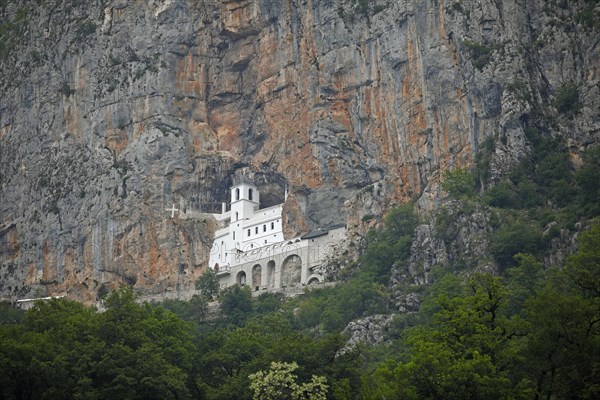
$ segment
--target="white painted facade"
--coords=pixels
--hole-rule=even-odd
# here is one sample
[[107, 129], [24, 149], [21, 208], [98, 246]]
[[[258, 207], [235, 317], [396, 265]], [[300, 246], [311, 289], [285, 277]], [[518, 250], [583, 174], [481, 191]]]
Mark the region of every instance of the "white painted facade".
[[282, 225], [282, 204], [260, 210], [260, 193], [254, 184], [243, 180], [231, 188], [231, 210], [218, 214], [213, 214], [222, 227], [216, 231], [209, 260], [209, 266], [214, 269], [221, 269], [230, 267], [236, 263], [234, 259], [237, 254], [254, 250], [272, 244], [284, 241]]
[[208, 265], [216, 271], [222, 288], [233, 285], [250, 285], [253, 290], [282, 290], [288, 288], [323, 282], [324, 277], [315, 271], [327, 257], [332, 256], [336, 245], [345, 239], [346, 231], [345, 227], [311, 232], [303, 236], [285, 240], [283, 235], [282, 214], [283, 204], [260, 209], [260, 195], [257, 186], [243, 179], [231, 188], [231, 209], [227, 212], [224, 204], [222, 214], [213, 214], [222, 228], [216, 230]]

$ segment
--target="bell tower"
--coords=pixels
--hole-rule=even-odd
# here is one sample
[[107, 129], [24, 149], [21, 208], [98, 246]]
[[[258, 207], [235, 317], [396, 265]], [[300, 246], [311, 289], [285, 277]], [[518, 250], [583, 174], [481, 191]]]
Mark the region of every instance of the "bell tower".
[[244, 225], [244, 221], [253, 218], [255, 211], [259, 209], [260, 203], [260, 195], [258, 189], [251, 181], [246, 178], [242, 177], [231, 187], [231, 204], [230, 237], [236, 248], [240, 248], [239, 243], [242, 243]]

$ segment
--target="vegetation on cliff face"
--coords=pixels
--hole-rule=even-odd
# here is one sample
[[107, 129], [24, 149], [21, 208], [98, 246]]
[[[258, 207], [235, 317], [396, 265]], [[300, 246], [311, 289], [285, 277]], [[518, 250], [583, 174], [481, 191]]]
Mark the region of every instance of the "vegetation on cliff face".
[[[349, 347], [339, 331], [349, 319], [377, 312], [391, 312], [385, 294], [391, 267], [407, 261], [415, 223], [402, 224], [415, 218], [407, 205], [391, 212], [382, 231], [371, 236], [367, 250], [337, 288], [314, 291], [301, 298], [286, 301], [268, 293], [252, 299], [249, 288], [235, 287], [219, 295], [223, 310], [217, 319], [206, 320], [204, 311], [196, 312], [194, 302], [171, 302], [163, 305], [135, 304], [132, 290], [124, 287], [108, 296], [104, 314], [63, 299], [38, 304], [23, 316], [3, 308], [0, 354], [0, 386], [3, 398], [145, 398], [265, 399], [277, 392], [290, 398], [322, 398], [342, 399], [405, 398], [409, 399], [462, 398], [486, 399], [593, 398], [600, 394], [600, 222], [596, 217], [578, 237], [578, 251], [568, 258], [563, 268], [548, 268], [532, 254], [516, 254], [513, 266], [508, 266], [498, 274], [479, 272], [455, 275], [447, 269], [438, 273], [435, 283], [426, 289], [420, 313], [399, 315], [382, 345]], [[307, 388], [303, 397], [298, 388]]]
[[[23, 313], [3, 303], [0, 309], [0, 398], [242, 399], [276, 397], [301, 398], [300, 387], [331, 399], [405, 398], [410, 399], [547, 399], [600, 397], [600, 153], [598, 143], [598, 1], [479, 2], [475, 8], [463, 3], [366, 1], [310, 2], [159, 2], [139, 9], [136, 2], [93, 3], [56, 1], [37, 2], [35, 7], [18, 7], [19, 2], [0, 0], [0, 86], [7, 89], [0, 120], [2, 212], [0, 231], [1, 292], [17, 296], [40, 284], [80, 296], [105, 296], [106, 311], [101, 313], [64, 299], [39, 304]], [[362, 255], [339, 273], [339, 284], [289, 300], [268, 292], [253, 299], [249, 288], [236, 286], [219, 293], [213, 276], [207, 273], [195, 282], [199, 294], [192, 301], [137, 304], [131, 287], [110, 292], [119, 279], [146, 289], [198, 275], [203, 243], [210, 243], [208, 222], [163, 219], [164, 201], [206, 193], [199, 201], [217, 202], [235, 165], [247, 165], [303, 189], [292, 195], [309, 210], [295, 222], [322, 223], [330, 209], [350, 202], [357, 224], [378, 222], [383, 204], [421, 195], [421, 216], [409, 204], [394, 208], [366, 238]], [[367, 331], [375, 316], [389, 318], [376, 345], [358, 344], [349, 326], [365, 319]], [[217, 296], [220, 312], [211, 316], [209, 301]], [[435, 195], [440, 178], [448, 199]], [[38, 89], [22, 82], [47, 82]]]

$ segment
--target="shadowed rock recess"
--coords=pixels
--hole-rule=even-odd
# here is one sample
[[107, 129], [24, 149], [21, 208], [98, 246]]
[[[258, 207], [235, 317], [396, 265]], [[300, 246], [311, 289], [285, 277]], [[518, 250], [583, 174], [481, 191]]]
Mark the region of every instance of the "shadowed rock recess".
[[[372, 215], [379, 215], [391, 204], [416, 199], [420, 209], [432, 209], [440, 195], [439, 181], [444, 170], [471, 165], [481, 143], [488, 135], [498, 139], [491, 162], [492, 181], [530, 151], [524, 128], [533, 121], [547, 121], [546, 133], [566, 138], [574, 159], [599, 137], [600, 83], [599, 28], [593, 19], [579, 18], [584, 11], [598, 16], [599, 6], [588, 2], [407, 0], [403, 1], [301, 0], [280, 1], [124, 0], [83, 2], [51, 0], [40, 2], [0, 1], [0, 297], [12, 300], [28, 296], [64, 294], [87, 303], [95, 302], [97, 294], [125, 282], [150, 295], [188, 291], [207, 263], [215, 222], [201, 213], [218, 210], [237, 170], [245, 169], [271, 204], [282, 202], [285, 185], [291, 191], [283, 210], [287, 235], [343, 223], [357, 232]], [[556, 94], [568, 87], [576, 88], [569, 104]], [[171, 218], [170, 206], [180, 210]]]

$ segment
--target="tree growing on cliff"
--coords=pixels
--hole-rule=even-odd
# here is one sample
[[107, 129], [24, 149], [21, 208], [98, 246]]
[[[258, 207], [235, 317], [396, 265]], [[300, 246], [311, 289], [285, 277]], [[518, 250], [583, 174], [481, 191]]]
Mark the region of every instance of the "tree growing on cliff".
[[212, 300], [216, 296], [219, 294], [219, 282], [215, 271], [209, 268], [196, 280], [195, 284], [195, 288], [200, 291], [202, 295], [206, 297], [208, 300]]

